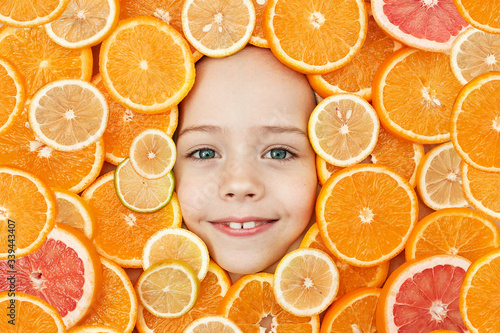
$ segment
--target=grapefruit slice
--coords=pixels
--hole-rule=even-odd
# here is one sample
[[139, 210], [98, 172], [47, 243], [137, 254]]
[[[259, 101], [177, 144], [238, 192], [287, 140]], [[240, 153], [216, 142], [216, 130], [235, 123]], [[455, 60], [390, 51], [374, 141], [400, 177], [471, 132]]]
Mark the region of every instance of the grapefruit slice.
[[469, 25], [459, 13], [453, 1], [454, 0], [372, 0], [371, 2], [373, 15], [379, 26], [389, 35], [401, 42], [412, 47], [429, 51], [442, 52], [450, 51], [453, 42], [460, 33], [466, 29]]
[[459, 299], [460, 289], [467, 270], [470, 265], [470, 261], [462, 257], [453, 255], [435, 255], [417, 261], [413, 260], [405, 263], [393, 272], [383, 287], [376, 310], [376, 324], [378, 333], [399, 332], [411, 333], [422, 332], [428, 332], [439, 329], [451, 330], [462, 333], [468, 332], [461, 318], [459, 308]]
[[40, 249], [35, 252], [14, 261], [0, 261], [0, 290], [9, 290], [11, 286], [8, 277], [15, 273], [15, 292], [23, 292], [40, 298], [57, 309], [66, 327], [71, 327], [81, 320], [89, 311], [98, 294], [101, 283], [101, 266], [98, 254], [88, 238], [82, 233], [71, 227], [64, 224], [57, 224], [48, 235], [47, 240]]

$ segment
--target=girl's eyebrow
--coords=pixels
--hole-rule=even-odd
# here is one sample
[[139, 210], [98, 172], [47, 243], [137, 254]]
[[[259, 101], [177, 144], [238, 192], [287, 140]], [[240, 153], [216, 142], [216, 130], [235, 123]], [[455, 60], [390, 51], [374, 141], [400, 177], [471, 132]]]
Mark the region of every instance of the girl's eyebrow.
[[[263, 127], [258, 127], [258, 131], [262, 134], [275, 134], [288, 133], [297, 134], [308, 138], [307, 133], [301, 129], [297, 127], [291, 126], [261, 126]], [[223, 131], [222, 127], [211, 125], [200, 125], [198, 126], [193, 126], [187, 127], [181, 130], [177, 136], [177, 138], [184, 134], [191, 132], [201, 132], [213, 134], [216, 133], [222, 133]]]
[[177, 136], [178, 139], [181, 135], [191, 132], [197, 132], [216, 133], [220, 133], [222, 132], [222, 128], [218, 126], [208, 125], [202, 125], [198, 126], [193, 126], [187, 127], [181, 130]]

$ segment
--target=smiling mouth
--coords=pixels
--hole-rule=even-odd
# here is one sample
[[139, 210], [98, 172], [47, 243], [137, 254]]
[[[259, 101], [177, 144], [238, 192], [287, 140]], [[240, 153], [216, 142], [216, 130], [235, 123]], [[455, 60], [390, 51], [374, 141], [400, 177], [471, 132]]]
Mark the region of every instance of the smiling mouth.
[[223, 223], [221, 224], [227, 225], [232, 229], [251, 229], [261, 225], [263, 225], [274, 221], [260, 222], [250, 221], [248, 222], [242, 222], [244, 223], [235, 222]]

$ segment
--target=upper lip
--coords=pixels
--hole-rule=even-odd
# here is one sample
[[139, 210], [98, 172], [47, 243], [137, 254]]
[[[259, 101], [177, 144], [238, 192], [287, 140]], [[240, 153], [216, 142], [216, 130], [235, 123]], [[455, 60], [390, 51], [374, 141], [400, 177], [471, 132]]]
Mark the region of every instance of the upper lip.
[[221, 218], [223, 219], [213, 220], [209, 222], [216, 223], [226, 223], [235, 222], [239, 223], [252, 222], [264, 222], [273, 221], [276, 219], [272, 219], [260, 217], [250, 216], [242, 217], [238, 217], [230, 216], [232, 217]]

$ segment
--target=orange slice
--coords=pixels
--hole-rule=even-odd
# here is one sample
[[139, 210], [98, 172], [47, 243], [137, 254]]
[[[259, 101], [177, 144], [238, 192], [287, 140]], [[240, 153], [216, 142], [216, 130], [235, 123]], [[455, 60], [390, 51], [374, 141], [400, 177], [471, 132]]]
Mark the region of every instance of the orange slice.
[[379, 297], [376, 313], [376, 320], [377, 332], [384, 333], [403, 331], [410, 333], [417, 332], [427, 332], [438, 329], [444, 329], [455, 330], [459, 332], [466, 332], [466, 328], [460, 316], [458, 301], [460, 288], [466, 272], [470, 265], [469, 261], [463, 257], [450, 255], [436, 255], [417, 261], [406, 262], [394, 271], [387, 280]]
[[[91, 243], [82, 233], [71, 227], [64, 224], [56, 224], [39, 250], [24, 257], [15, 260], [15, 290], [27, 293], [40, 298], [55, 307], [62, 318], [66, 327], [72, 327], [91, 311], [91, 306], [97, 298], [100, 288], [102, 274], [98, 255]], [[9, 272], [9, 263], [3, 260], [0, 264], [0, 290], [8, 290], [7, 279]]]
[[0, 234], [0, 259], [3, 260], [25, 256], [38, 250], [44, 243], [49, 233], [53, 228], [55, 224], [56, 212], [56, 199], [53, 192], [42, 180], [30, 173], [23, 170], [9, 167], [0, 166], [0, 225], [3, 231]]
[[95, 226], [95, 214], [91, 206], [78, 195], [72, 192], [62, 189], [54, 188], [57, 204], [57, 209], [56, 222], [66, 224], [84, 233], [87, 238], [92, 239]]
[[39, 27], [31, 29], [21, 29], [5, 26], [0, 28], [0, 55], [11, 61], [25, 78], [28, 98], [33, 96], [40, 88], [53, 81], [63, 79], [78, 79], [89, 81], [91, 77], [93, 64], [91, 48], [84, 48], [76, 50], [67, 49], [53, 42], [46, 33], [44, 27]]
[[144, 247], [142, 259], [143, 267], [145, 269], [154, 264], [165, 259], [174, 259], [182, 261], [190, 265], [196, 273], [199, 280], [203, 280], [208, 271], [210, 258], [208, 250], [204, 242], [195, 234], [186, 229], [176, 228], [166, 228], [157, 232], [149, 238]]
[[[136, 112], [149, 113], [157, 113], [164, 112], [178, 104], [187, 94], [194, 83], [195, 75], [193, 57], [188, 45], [180, 33], [172, 27], [159, 19], [146, 16], [142, 16], [122, 20], [114, 31], [101, 45], [99, 59], [99, 67], [104, 85], [112, 97], [122, 105]], [[141, 43], [141, 48], [136, 44], [139, 39]]]
[[449, 58], [445, 53], [427, 52], [410, 48], [403, 48], [389, 56], [378, 69], [373, 82], [373, 105], [379, 115], [382, 125], [390, 132], [395, 135], [414, 142], [425, 144], [439, 143], [448, 141], [450, 137], [449, 128], [449, 120], [454, 100], [462, 85], [455, 77], [451, 70]]
[[334, 300], [337, 294], [339, 286], [339, 273], [335, 263], [328, 254], [320, 250], [311, 248], [302, 248], [293, 251], [284, 256], [279, 262], [274, 274], [273, 289], [276, 300], [281, 307], [294, 315], [303, 317], [317, 315], [324, 311]]
[[186, 333], [217, 333], [221, 332], [228, 333], [244, 333], [233, 322], [226, 318], [219, 316], [213, 316], [201, 318], [196, 320], [187, 327], [183, 332]]
[[130, 162], [135, 171], [141, 176], [147, 179], [158, 179], [166, 176], [173, 168], [176, 158], [176, 147], [174, 142], [168, 134], [160, 130], [154, 129], [147, 129], [133, 139], [130, 149]]
[[142, 177], [135, 172], [130, 162], [129, 157], [119, 164], [114, 173], [114, 184], [117, 197], [123, 205], [134, 212], [143, 213], [150, 213], [155, 212], [165, 207], [171, 201], [175, 186], [173, 172], [162, 178], [150, 180]]
[[450, 49], [454, 40], [469, 24], [460, 15], [452, 0], [421, 1], [403, 0], [398, 1], [390, 0], [375, 0], [371, 2], [374, 17], [381, 28], [394, 38], [409, 46], [416, 48], [430, 51], [445, 52]]
[[320, 185], [323, 185], [332, 174], [342, 169], [342, 167], [335, 166], [325, 161], [321, 156], [317, 155], [316, 156], [316, 169]]
[[48, 146], [56, 150], [69, 151], [81, 150], [93, 144], [102, 137], [106, 127], [108, 116], [108, 108], [104, 97], [95, 86], [87, 82], [79, 80], [57, 80], [46, 85], [35, 94], [31, 102], [29, 112], [29, 121], [31, 128], [39, 139]]
[[414, 228], [407, 242], [405, 250], [405, 256], [407, 261], [414, 259], [420, 259], [428, 256], [440, 254], [453, 254], [462, 256], [471, 261], [500, 246], [500, 230], [494, 222], [484, 217], [476, 211], [466, 208], [448, 208], [446, 209], [441, 209], [423, 218]]
[[186, 0], [183, 4], [181, 20], [184, 33], [186, 38], [198, 51], [207, 56], [220, 58], [228, 56], [237, 52], [243, 48], [249, 41], [255, 26], [255, 11], [252, 0], [234, 0], [229, 3], [222, 0]]
[[320, 327], [319, 316], [299, 317], [295, 316], [289, 313], [279, 306], [275, 299], [273, 292], [273, 275], [268, 273], [257, 273], [243, 276], [239, 279], [231, 286], [226, 295], [221, 302], [219, 311], [222, 315], [235, 323], [244, 333], [257, 332], [262, 332], [268, 329], [272, 326], [276, 332], [291, 333], [318, 333]]
[[478, 333], [495, 332], [500, 328], [500, 318], [497, 314], [497, 308], [495, 301], [500, 295], [500, 249], [496, 249], [475, 260], [467, 272], [460, 290], [460, 297], [459, 301], [460, 311], [465, 324], [470, 332]]
[[460, 82], [464, 84], [483, 73], [494, 71], [500, 71], [500, 49], [498, 45], [500, 42], [500, 35], [487, 33], [470, 26], [468, 29], [459, 35], [452, 46], [450, 58], [452, 71]]
[[136, 327], [139, 333], [160, 333], [181, 332], [193, 321], [204, 317], [217, 315], [220, 302], [231, 285], [230, 279], [227, 273], [214, 262], [210, 261], [208, 273], [200, 284], [200, 293], [197, 301], [192, 309], [182, 317], [169, 319], [157, 317], [153, 315], [139, 304], [139, 313]]
[[264, 20], [265, 10], [268, 0], [252, 0], [255, 10], [256, 17], [256, 21], [255, 26], [248, 44], [264, 48], [270, 48], [266, 38], [264, 34]]
[[176, 105], [168, 111], [156, 114], [144, 114], [135, 112], [122, 106], [111, 97], [105, 88], [99, 73], [92, 80], [92, 82], [104, 96], [108, 105], [109, 111], [108, 123], [105, 131], [103, 135], [106, 153], [105, 158], [107, 162], [117, 165], [129, 156], [130, 148], [132, 141], [138, 134], [147, 129], [158, 129], [163, 131], [171, 137], [176, 130], [178, 118], [178, 109]]
[[372, 99], [372, 82], [375, 74], [378, 68], [385, 58], [395, 51], [401, 48], [401, 44], [391, 38], [380, 29], [371, 14], [371, 10], [367, 8], [369, 13], [367, 35], [366, 39], [360, 51], [351, 61], [341, 68], [329, 73], [321, 75], [309, 75], [307, 76], [312, 88], [320, 95], [325, 98], [333, 94], [346, 93], [353, 93], [369, 101]]
[[500, 19], [497, 14], [500, 9], [500, 1], [494, 0], [489, 1], [480, 6], [472, 0], [453, 0], [461, 16], [473, 26], [481, 30], [491, 33], [500, 33]]
[[104, 162], [104, 142], [100, 140], [86, 148], [78, 151], [68, 152], [55, 150], [44, 144], [36, 137], [30, 126], [28, 121], [27, 110], [25, 109], [6, 133], [0, 136], [0, 165], [7, 165], [24, 169], [41, 178], [47, 185], [68, 190], [77, 193], [81, 192], [97, 178]]
[[3, 2], [0, 6], [0, 22], [6, 25], [26, 28], [39, 26], [54, 20], [61, 15], [70, 1], [71, 0], [46, 0], [41, 2], [30, 0], [22, 0], [13, 2], [9, 1]]
[[155, 264], [149, 267], [140, 275], [135, 285], [136, 292], [139, 300], [144, 307], [155, 316], [163, 318], [177, 318], [187, 313], [194, 305], [198, 299], [200, 288], [200, 282], [193, 268], [187, 264], [181, 261], [173, 259], [166, 259]]
[[42, 333], [62, 333], [66, 332], [66, 328], [56, 308], [55, 308], [39, 298], [20, 292], [15, 292], [13, 297], [11, 292], [7, 290], [0, 293], [0, 315], [4, 316], [0, 323], [0, 330], [5, 333], [29, 333], [33, 332]]
[[104, 325], [123, 333], [131, 333], [134, 329], [136, 321], [138, 308], [138, 303], [134, 288], [126, 272], [119, 266], [115, 263], [103, 257], [100, 256], [102, 272], [102, 277], [101, 292], [93, 305], [90, 313], [84, 319], [81, 323], [83, 325]]
[[426, 205], [435, 210], [454, 207], [466, 207], [469, 205], [463, 196], [460, 168], [461, 159], [455, 150], [451, 142], [447, 142], [435, 147], [426, 154], [419, 165], [417, 175], [417, 188], [421, 198]]
[[334, 332], [376, 332], [375, 317], [375, 313], [379, 296], [381, 292], [381, 288], [361, 288], [346, 294], [333, 304], [326, 312], [321, 325], [321, 333]]
[[373, 267], [357, 267], [340, 260], [331, 254], [321, 237], [317, 223], [315, 223], [309, 228], [300, 245], [301, 248], [313, 248], [321, 250], [330, 255], [331, 259], [335, 262], [339, 273], [339, 289], [336, 296], [336, 299], [347, 293], [359, 288], [368, 287], [381, 287], [387, 276], [389, 268], [389, 261]]
[[83, 0], [70, 2], [63, 13], [56, 20], [49, 23], [44, 26], [49, 36], [58, 44], [67, 48], [81, 48], [96, 45], [103, 41], [112, 31], [117, 26], [119, 15], [119, 0]]
[[[184, 36], [182, 29], [181, 16], [183, 0], [120, 0], [120, 20], [132, 17], [141, 16], [153, 16], [172, 26]], [[204, 55], [190, 45], [190, 48], [193, 53], [193, 57], [195, 62], [201, 58]]]
[[103, 325], [84, 325], [82, 326], [74, 327], [69, 330], [68, 333], [120, 333], [120, 331], [111, 327]]
[[19, 72], [16, 67], [5, 58], [0, 57], [0, 90], [2, 93], [0, 96], [0, 135], [3, 135], [14, 123], [16, 119], [20, 114], [23, 109], [26, 98], [26, 90], [23, 76]]
[[457, 152], [465, 162], [475, 168], [486, 171], [493, 172], [500, 172], [500, 110], [498, 106], [500, 102], [500, 72], [484, 73], [477, 77], [464, 86], [456, 98], [451, 117], [451, 139]]
[[475, 208], [479, 211], [496, 220], [500, 220], [500, 194], [498, 190], [500, 187], [500, 173], [485, 172], [474, 168], [463, 162], [461, 166], [461, 171], [463, 192], [467, 201]]
[[178, 200], [174, 192], [169, 204], [158, 212], [152, 213], [136, 213], [123, 206], [117, 197], [115, 193], [113, 171], [100, 177], [82, 193], [82, 198], [88, 202], [94, 209], [96, 213], [96, 227], [94, 233], [94, 244], [99, 254], [115, 262], [123, 267], [142, 268], [142, 250], [148, 238], [156, 232], [166, 227], [180, 227], [182, 219]]
[[353, 1], [329, 0], [315, 0], [305, 3], [301, 0], [269, 0], [266, 8], [264, 22], [264, 33], [271, 49], [277, 58], [288, 66], [302, 73], [309, 74], [325, 74], [346, 65], [360, 50], [365, 40], [367, 32], [367, 14], [364, 1], [358, 0]]
[[336, 166], [345, 167], [359, 163], [369, 155], [373, 150], [376, 144], [380, 125], [376, 112], [370, 104], [363, 99], [355, 95], [349, 94], [342, 94], [328, 97], [317, 105], [310, 116], [308, 126], [308, 133], [311, 144], [316, 153], [322, 157], [327, 162]]
[[416, 194], [411, 185], [401, 176], [391, 169], [384, 166], [372, 164], [362, 164], [341, 170], [330, 177], [320, 190], [316, 205], [316, 215], [319, 229], [321, 236], [329, 250], [338, 258], [354, 266], [366, 267], [378, 265], [391, 259], [401, 252], [418, 218], [418, 203]]

